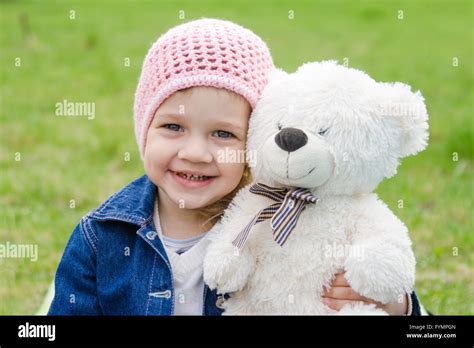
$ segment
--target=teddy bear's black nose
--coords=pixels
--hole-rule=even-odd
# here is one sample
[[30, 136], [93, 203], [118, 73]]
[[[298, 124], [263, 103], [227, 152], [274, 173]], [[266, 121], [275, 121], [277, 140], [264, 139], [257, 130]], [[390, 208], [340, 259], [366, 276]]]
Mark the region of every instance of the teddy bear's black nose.
[[292, 152], [297, 150], [302, 147], [307, 143], [308, 139], [307, 135], [300, 129], [288, 127], [289, 128], [283, 128], [275, 137], [275, 141], [278, 146], [285, 151]]

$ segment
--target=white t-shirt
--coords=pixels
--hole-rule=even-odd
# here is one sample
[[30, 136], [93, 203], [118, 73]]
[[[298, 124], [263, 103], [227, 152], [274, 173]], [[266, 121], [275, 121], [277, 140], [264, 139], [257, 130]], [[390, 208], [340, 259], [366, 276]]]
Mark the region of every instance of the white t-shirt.
[[173, 281], [175, 293], [174, 304], [174, 315], [203, 315], [203, 294], [204, 290], [203, 271], [203, 263], [204, 257], [208, 244], [208, 236], [211, 231], [190, 239], [184, 240], [177, 240], [163, 235], [159, 219], [158, 205], [158, 201], [156, 200], [154, 212], [154, 223], [158, 234], [164, 246], [171, 264], [173, 276]]

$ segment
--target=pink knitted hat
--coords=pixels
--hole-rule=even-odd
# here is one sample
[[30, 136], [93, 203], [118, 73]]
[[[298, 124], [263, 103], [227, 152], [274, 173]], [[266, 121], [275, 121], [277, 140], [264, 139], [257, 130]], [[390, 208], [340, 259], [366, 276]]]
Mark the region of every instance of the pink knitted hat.
[[153, 44], [145, 58], [135, 96], [134, 110], [135, 132], [140, 151], [141, 158], [144, 158], [147, 132], [156, 111], [163, 101], [178, 90], [196, 86], [207, 86], [228, 89], [244, 97], [253, 109], [267, 81], [268, 74], [274, 67], [273, 62], [267, 45], [254, 32], [228, 21], [213, 19], [200, 19], [174, 27], [164, 34]]

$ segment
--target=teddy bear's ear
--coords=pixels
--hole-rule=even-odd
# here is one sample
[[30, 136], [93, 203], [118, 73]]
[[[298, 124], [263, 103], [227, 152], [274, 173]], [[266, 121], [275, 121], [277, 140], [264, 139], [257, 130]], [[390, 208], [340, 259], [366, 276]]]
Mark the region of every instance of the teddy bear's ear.
[[412, 92], [411, 87], [402, 83], [396, 82], [394, 83], [382, 83], [384, 104], [382, 106], [382, 114], [388, 117], [392, 117], [396, 120], [395, 124], [399, 126], [401, 137], [399, 140], [399, 154], [400, 158], [415, 154], [425, 149], [428, 141], [428, 115], [423, 97], [420, 91]]
[[281, 69], [276, 67], [270, 71], [268, 77], [268, 82], [274, 82], [278, 80], [279, 79], [283, 78], [288, 75], [288, 73]]

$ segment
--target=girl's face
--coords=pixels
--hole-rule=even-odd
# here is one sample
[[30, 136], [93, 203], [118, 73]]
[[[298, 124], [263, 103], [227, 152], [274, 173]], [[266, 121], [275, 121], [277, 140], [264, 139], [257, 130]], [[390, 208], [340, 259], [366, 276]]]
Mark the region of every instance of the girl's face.
[[159, 108], [148, 131], [144, 160], [146, 174], [158, 188], [160, 200], [165, 199], [184, 209], [197, 209], [205, 207], [217, 201], [232, 191], [240, 182], [244, 169], [244, 155], [249, 117], [251, 109], [247, 101], [238, 95], [226, 90], [209, 87], [195, 87], [172, 94]]

